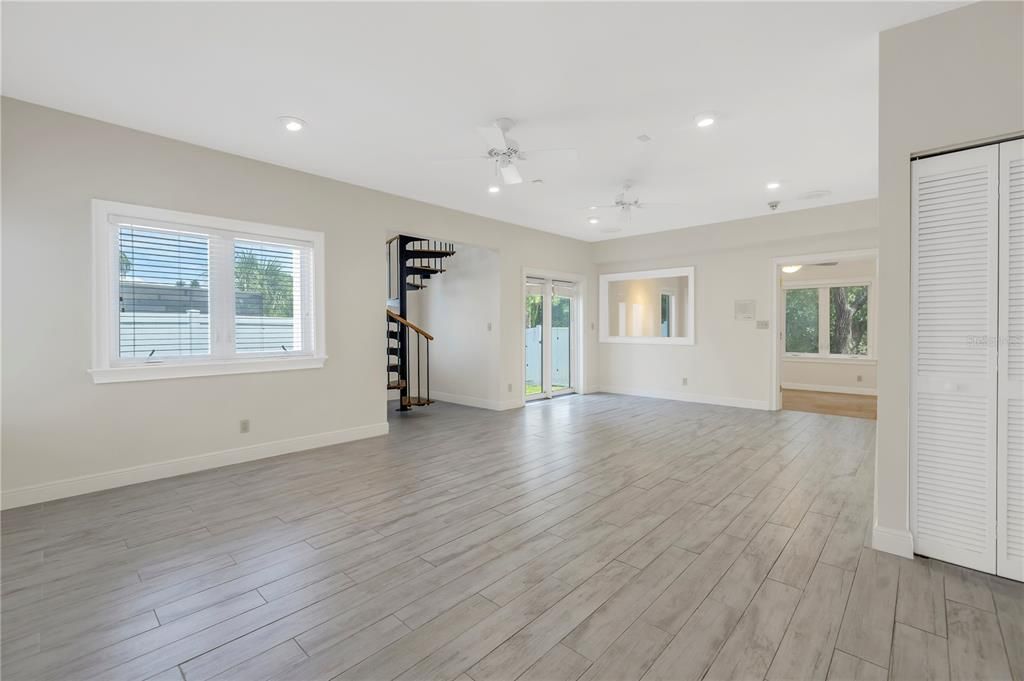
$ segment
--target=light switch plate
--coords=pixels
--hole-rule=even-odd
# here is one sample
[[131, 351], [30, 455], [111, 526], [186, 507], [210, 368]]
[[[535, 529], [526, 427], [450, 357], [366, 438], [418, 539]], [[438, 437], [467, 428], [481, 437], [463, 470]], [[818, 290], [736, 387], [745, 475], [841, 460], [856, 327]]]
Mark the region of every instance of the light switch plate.
[[769, 320], [756, 320], [756, 328], [759, 329], [768, 330], [770, 327]]

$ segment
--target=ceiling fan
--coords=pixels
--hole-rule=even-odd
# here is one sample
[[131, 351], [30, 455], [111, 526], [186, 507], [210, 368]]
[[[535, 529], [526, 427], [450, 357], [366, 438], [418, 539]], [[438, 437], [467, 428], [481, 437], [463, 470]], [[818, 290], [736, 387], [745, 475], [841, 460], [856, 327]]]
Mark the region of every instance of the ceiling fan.
[[632, 186], [632, 181], [627, 180], [623, 185], [623, 190], [617, 195], [613, 204], [588, 206], [587, 210], [618, 209], [617, 220], [620, 225], [627, 225], [631, 220], [633, 209], [642, 209], [654, 207], [672, 207], [682, 205], [677, 203], [660, 203], [642, 202], [637, 198], [629, 199], [628, 194]]
[[499, 118], [490, 125], [477, 128], [478, 133], [489, 147], [485, 155], [461, 159], [452, 159], [456, 161], [485, 159], [493, 163], [495, 174], [501, 178], [502, 183], [507, 185], [522, 184], [523, 178], [518, 163], [539, 159], [573, 161], [577, 160], [577, 151], [573, 149], [522, 149], [517, 141], [507, 136], [514, 125], [514, 120], [507, 118]]

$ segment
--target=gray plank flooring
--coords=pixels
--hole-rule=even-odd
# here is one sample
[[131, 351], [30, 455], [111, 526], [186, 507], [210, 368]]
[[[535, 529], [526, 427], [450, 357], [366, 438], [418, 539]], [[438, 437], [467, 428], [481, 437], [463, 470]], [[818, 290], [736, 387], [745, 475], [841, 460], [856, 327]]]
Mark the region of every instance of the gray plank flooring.
[[800, 412], [765, 412], [601, 394], [562, 398], [501, 414], [441, 403], [406, 414], [393, 414], [387, 436], [7, 511], [2, 514], [2, 675], [6, 681], [267, 681], [271, 680], [640, 681], [702, 679], [1024, 679], [1024, 585], [922, 558], [905, 560], [868, 549], [875, 421]]

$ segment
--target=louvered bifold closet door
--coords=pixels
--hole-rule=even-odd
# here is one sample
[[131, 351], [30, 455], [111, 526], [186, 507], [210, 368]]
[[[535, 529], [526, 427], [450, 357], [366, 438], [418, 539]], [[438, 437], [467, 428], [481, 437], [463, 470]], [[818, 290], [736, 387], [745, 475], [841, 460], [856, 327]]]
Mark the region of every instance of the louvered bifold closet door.
[[1024, 139], [1000, 144], [1000, 260], [999, 275], [1000, 281], [999, 406], [998, 447], [997, 574], [1017, 580], [1024, 580]]
[[998, 311], [998, 147], [991, 146], [919, 160], [912, 163], [912, 378], [911, 413], [912, 529], [917, 553], [992, 573], [996, 569], [996, 342]]

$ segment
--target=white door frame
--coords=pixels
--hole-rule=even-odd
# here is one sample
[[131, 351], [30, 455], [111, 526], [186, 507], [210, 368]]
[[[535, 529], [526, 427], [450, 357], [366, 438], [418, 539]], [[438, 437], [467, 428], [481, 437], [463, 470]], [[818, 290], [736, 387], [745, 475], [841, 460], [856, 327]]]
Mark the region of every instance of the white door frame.
[[[572, 312], [575, 329], [572, 333], [570, 341], [572, 356], [570, 372], [575, 378], [574, 393], [583, 394], [586, 390], [584, 344], [584, 314], [586, 295], [586, 276], [581, 274], [523, 267], [521, 273], [521, 281], [519, 301], [520, 313], [520, 326], [519, 399], [524, 406], [527, 401], [525, 394], [525, 334], [526, 312], [525, 308], [526, 284], [528, 277], [571, 282], [575, 284], [577, 293]], [[550, 322], [548, 314], [545, 318], [546, 331], [550, 331]], [[545, 376], [550, 369], [545, 362]]]
[[[861, 258], [868, 256], [875, 257], [874, 291], [871, 295], [875, 308], [879, 299], [878, 276], [878, 248], [852, 250], [774, 257], [772, 261], [772, 310], [770, 320], [772, 343], [769, 402], [769, 410], [775, 411], [781, 409], [781, 400], [780, 391], [781, 377], [782, 345], [780, 335], [784, 326], [783, 298], [781, 294], [782, 288], [780, 273], [780, 266], [794, 264], [811, 264], [825, 261]], [[873, 342], [872, 353], [877, 347], [877, 333], [872, 327], [868, 332]], [[872, 319], [876, 318], [872, 311]]]

